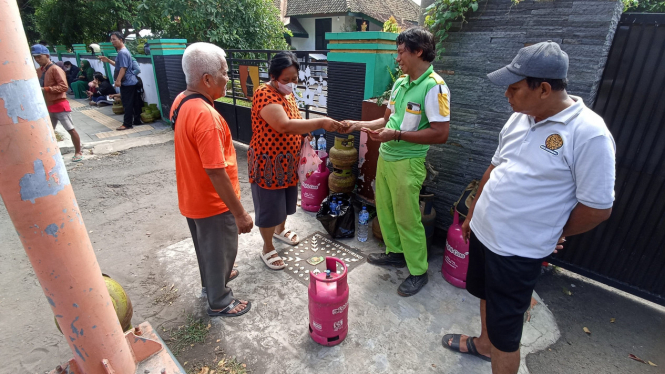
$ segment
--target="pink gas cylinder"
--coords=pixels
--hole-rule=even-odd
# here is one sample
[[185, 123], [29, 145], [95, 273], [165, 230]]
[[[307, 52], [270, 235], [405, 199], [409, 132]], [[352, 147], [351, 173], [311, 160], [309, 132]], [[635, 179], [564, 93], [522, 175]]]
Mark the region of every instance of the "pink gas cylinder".
[[301, 181], [301, 205], [304, 210], [312, 212], [318, 212], [322, 202], [328, 195], [329, 191], [328, 184], [328, 179], [330, 172], [326, 166], [328, 155], [325, 151], [318, 151], [318, 155], [322, 162], [319, 166], [318, 170], [308, 177], [306, 181]]
[[[326, 257], [326, 271], [316, 274], [310, 272], [309, 297], [309, 329], [310, 335], [315, 342], [327, 346], [332, 346], [341, 343], [347, 335], [348, 329], [348, 304], [349, 294], [347, 282], [347, 268], [342, 260], [332, 257]], [[338, 264], [340, 264], [341, 272], [337, 273]]]
[[466, 288], [466, 278], [468, 267], [469, 244], [464, 241], [461, 224], [459, 222], [459, 214], [455, 209], [453, 223], [448, 230], [442, 272], [443, 277], [450, 283], [455, 286], [461, 288]]

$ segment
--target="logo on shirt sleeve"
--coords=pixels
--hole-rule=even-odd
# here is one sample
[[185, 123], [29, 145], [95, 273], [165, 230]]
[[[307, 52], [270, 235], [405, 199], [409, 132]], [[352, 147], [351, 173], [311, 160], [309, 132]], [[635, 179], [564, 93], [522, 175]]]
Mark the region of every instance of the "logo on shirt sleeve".
[[558, 134], [552, 134], [547, 137], [544, 145], [539, 146], [541, 149], [550, 153], [554, 155], [558, 155], [559, 154], [558, 150], [562, 147], [564, 143], [562, 137]]

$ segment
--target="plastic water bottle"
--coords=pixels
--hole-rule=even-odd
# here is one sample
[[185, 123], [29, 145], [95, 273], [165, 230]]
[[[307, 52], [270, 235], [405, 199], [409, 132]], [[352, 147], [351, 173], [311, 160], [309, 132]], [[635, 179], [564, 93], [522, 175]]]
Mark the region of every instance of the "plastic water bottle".
[[317, 150], [317, 141], [316, 136], [312, 136], [312, 138], [310, 142], [310, 146], [311, 146], [313, 150]]
[[340, 198], [337, 202], [336, 207], [336, 213], [335, 215], [337, 216], [341, 215], [342, 201]]
[[369, 214], [367, 210], [366, 211], [366, 206], [364, 206], [359, 214], [359, 218], [358, 233], [357, 237], [358, 241], [362, 242], [366, 242], [368, 238], [368, 232]]
[[336, 216], [337, 214], [337, 205], [336, 198], [332, 198], [332, 199], [329, 206], [330, 206], [330, 209], [331, 215]]
[[324, 135], [320, 135], [318, 141], [317, 140], [318, 150], [321, 150], [326, 151], [327, 146], [325, 137]]

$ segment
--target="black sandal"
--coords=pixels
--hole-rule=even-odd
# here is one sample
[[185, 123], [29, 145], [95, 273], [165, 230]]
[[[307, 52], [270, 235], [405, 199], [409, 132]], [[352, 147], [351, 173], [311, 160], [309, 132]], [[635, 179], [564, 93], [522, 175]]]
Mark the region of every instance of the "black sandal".
[[[472, 337], [468, 337], [466, 342], [467, 352], [461, 352], [460, 347], [460, 342], [462, 334], [447, 334], [443, 336], [442, 343], [444, 347], [458, 353], [469, 354], [480, 358], [486, 361], [491, 362], [491, 358], [481, 354], [478, 352], [474, 342], [472, 341], [476, 338]], [[449, 346], [448, 342], [452, 337], [452, 342]]]
[[247, 301], [246, 308], [241, 311], [237, 313], [228, 313], [232, 310], [241, 304], [240, 300], [234, 299], [228, 306], [220, 311], [214, 311], [209, 308], [207, 310], [207, 314], [211, 317], [235, 317], [243, 315], [247, 313], [251, 308], [251, 302]]

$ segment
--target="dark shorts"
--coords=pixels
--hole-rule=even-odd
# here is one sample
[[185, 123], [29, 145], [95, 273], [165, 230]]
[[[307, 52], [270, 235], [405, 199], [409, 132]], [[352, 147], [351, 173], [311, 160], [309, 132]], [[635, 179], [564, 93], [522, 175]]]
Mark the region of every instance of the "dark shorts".
[[516, 256], [501, 256], [493, 252], [483, 245], [472, 231], [469, 243], [469, 260], [466, 284], [466, 288], [470, 294], [486, 301], [486, 323], [490, 342], [499, 350], [505, 352], [514, 352], [519, 349], [522, 333], [524, 314], [530, 305], [532, 295], [537, 279], [541, 272], [542, 259], [534, 259]]
[[298, 190], [297, 186], [273, 190], [265, 189], [252, 182], [251, 187], [255, 213], [254, 224], [260, 228], [268, 228], [277, 226], [286, 220], [287, 216], [296, 213]]

